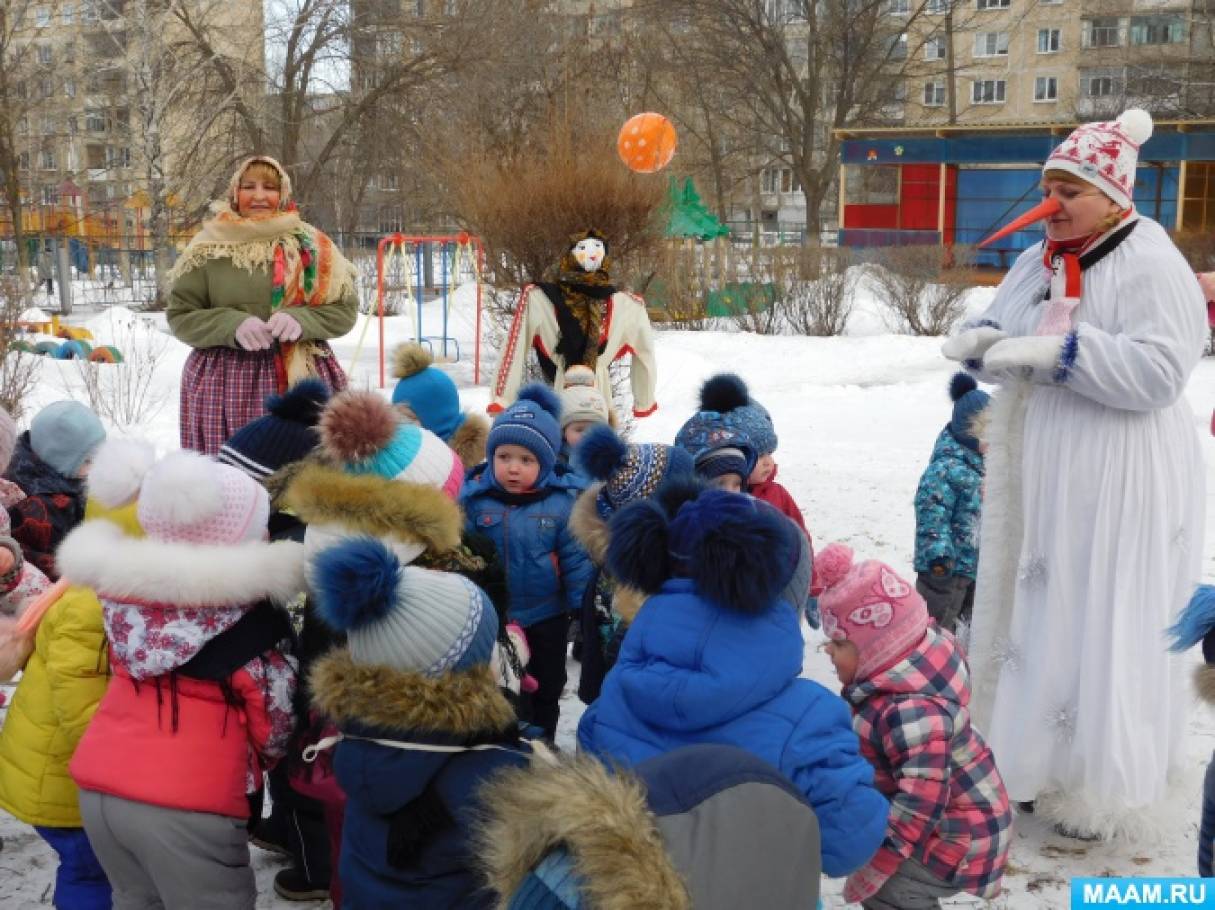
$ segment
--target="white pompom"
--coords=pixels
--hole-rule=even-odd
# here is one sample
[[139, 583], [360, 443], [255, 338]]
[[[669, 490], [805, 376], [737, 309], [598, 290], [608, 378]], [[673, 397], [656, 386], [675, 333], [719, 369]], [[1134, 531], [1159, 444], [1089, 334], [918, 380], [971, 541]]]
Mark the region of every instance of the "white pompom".
[[1140, 108], [1127, 109], [1118, 119], [1118, 121], [1126, 135], [1138, 145], [1141, 145], [1151, 137], [1153, 130], [1153, 123], [1150, 113]]
[[113, 438], [103, 443], [98, 449], [87, 475], [87, 494], [106, 508], [114, 509], [128, 504], [134, 500], [146, 475], [156, 460], [155, 448], [146, 440]]
[[224, 506], [223, 493], [215, 462], [196, 452], [181, 450], [169, 454], [149, 471], [139, 493], [141, 514], [146, 510], [160, 520], [179, 527], [195, 524], [219, 513]]

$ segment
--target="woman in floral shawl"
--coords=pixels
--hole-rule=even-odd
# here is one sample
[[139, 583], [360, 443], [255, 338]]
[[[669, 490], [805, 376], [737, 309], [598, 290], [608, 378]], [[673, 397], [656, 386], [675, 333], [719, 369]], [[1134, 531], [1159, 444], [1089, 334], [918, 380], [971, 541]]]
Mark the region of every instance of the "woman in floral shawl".
[[304, 376], [320, 377], [334, 392], [346, 387], [346, 378], [326, 340], [348, 333], [356, 321], [358, 304], [354, 269], [325, 233], [301, 220], [292, 200], [289, 176], [278, 162], [264, 155], [245, 160], [232, 177], [226, 198], [212, 203], [212, 216], [192, 240], [173, 269], [168, 321], [172, 334], [195, 349], [187, 359], [182, 375], [180, 430], [182, 447], [213, 455], [233, 433], [263, 414], [263, 400]]

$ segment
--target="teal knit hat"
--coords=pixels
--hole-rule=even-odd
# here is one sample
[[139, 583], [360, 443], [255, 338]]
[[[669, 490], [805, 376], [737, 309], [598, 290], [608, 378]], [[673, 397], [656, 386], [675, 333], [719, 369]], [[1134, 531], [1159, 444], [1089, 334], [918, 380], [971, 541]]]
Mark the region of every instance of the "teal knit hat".
[[74, 477], [105, 439], [106, 432], [97, 415], [81, 403], [73, 401], [59, 401], [45, 407], [34, 417], [30, 427], [30, 446], [36, 456], [65, 477]]

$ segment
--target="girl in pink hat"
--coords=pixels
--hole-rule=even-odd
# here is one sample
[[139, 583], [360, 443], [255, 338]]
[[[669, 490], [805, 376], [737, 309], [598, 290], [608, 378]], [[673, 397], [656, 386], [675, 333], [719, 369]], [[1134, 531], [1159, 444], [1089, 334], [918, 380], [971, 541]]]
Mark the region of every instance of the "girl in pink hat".
[[875, 768], [875, 785], [892, 802], [884, 842], [869, 863], [849, 876], [844, 896], [870, 910], [923, 910], [938, 907], [938, 899], [964, 891], [988, 898], [998, 894], [1011, 840], [1011, 808], [990, 748], [969, 722], [969, 669], [951, 634], [930, 621], [925, 601], [914, 587], [881, 562], [870, 560], [854, 565], [850, 548], [832, 543], [815, 560], [815, 573], [825, 589], [819, 601], [828, 652], [853, 711], [853, 725], [864, 755]]

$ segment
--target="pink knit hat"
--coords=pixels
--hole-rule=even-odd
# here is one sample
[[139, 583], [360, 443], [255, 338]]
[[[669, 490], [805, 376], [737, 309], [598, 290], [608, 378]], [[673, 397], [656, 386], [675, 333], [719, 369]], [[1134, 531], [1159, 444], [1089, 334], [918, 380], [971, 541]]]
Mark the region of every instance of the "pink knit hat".
[[1131, 208], [1139, 149], [1152, 136], [1153, 124], [1150, 115], [1142, 109], [1133, 108], [1124, 112], [1117, 120], [1084, 124], [1076, 128], [1051, 154], [1044, 166], [1044, 170], [1059, 170], [1070, 174], [1098, 188], [1123, 209]]
[[204, 545], [228, 545], [265, 539], [270, 511], [268, 495], [264, 488], [245, 473], [228, 465], [218, 463], [198, 453], [183, 450], [169, 454], [149, 470], [140, 489], [137, 511], [139, 523], [149, 538], [170, 542], [180, 542]]
[[888, 566], [874, 559], [853, 565], [853, 551], [843, 544], [832, 543], [815, 558], [815, 575], [825, 589], [819, 600], [824, 632], [833, 640], [853, 642], [860, 654], [855, 680], [860, 681], [889, 666], [920, 642], [928, 628], [929, 616], [925, 601], [912, 586]]

